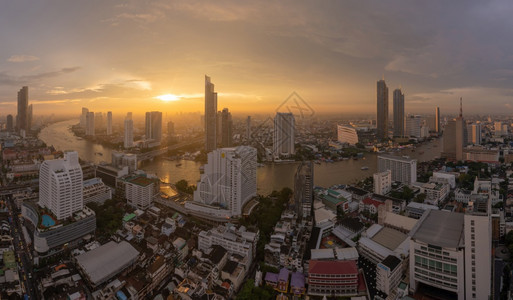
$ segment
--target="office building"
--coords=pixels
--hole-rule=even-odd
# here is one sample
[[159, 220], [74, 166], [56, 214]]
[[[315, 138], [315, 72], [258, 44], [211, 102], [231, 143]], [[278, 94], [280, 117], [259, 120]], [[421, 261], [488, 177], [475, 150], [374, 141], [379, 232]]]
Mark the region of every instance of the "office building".
[[469, 209], [466, 214], [434, 210], [428, 210], [419, 221], [418, 226], [411, 231], [410, 256], [410, 292], [414, 293], [423, 284], [428, 289], [436, 288], [444, 291], [449, 296], [459, 299], [488, 299], [491, 294], [492, 273], [491, 228], [490, 212], [491, 208], [488, 199], [477, 200]]
[[466, 145], [467, 141], [467, 129], [463, 118], [462, 111], [462, 101], [460, 97], [460, 114], [456, 119], [449, 121], [445, 128], [444, 133], [444, 145], [443, 149], [442, 156], [443, 157], [453, 160], [464, 160], [463, 149]]
[[8, 132], [12, 132], [14, 129], [14, 120], [12, 115], [10, 113], [8, 116], [7, 114], [6, 123], [6, 129]]
[[232, 116], [228, 109], [224, 108], [221, 114], [221, 128], [220, 130], [222, 134], [221, 139], [221, 145], [223, 148], [230, 147], [232, 146], [233, 132], [233, 125]]
[[436, 133], [440, 133], [441, 131], [440, 111], [440, 110], [439, 106], [438, 108], [437, 106], [435, 109], [435, 126], [434, 128]]
[[22, 130], [27, 133], [29, 129], [28, 126], [28, 86], [24, 86], [18, 91], [17, 100], [17, 111], [16, 126], [18, 133]]
[[150, 112], [146, 112], [145, 117], [145, 133], [146, 139], [150, 139], [161, 142], [162, 138], [162, 112], [154, 111]]
[[377, 83], [377, 121], [376, 125], [377, 131], [377, 139], [379, 140], [388, 138], [388, 106], [389, 108], [388, 99], [388, 88], [384, 80], [379, 80]]
[[481, 123], [475, 123], [467, 125], [467, 130], [468, 136], [467, 141], [468, 139], [468, 144], [476, 145], [480, 145], [482, 141], [481, 127]]
[[86, 129], [87, 125], [87, 115], [89, 111], [88, 108], [83, 107], [82, 110], [80, 118], [80, 126], [84, 129]]
[[110, 110], [107, 114], [107, 123], [106, 134], [108, 135], [112, 135], [112, 113]]
[[134, 146], [134, 136], [133, 121], [130, 117], [130, 119], [127, 117], [124, 122], [124, 148], [126, 149], [130, 148]]
[[112, 198], [112, 190], [107, 186], [103, 182], [101, 178], [96, 177], [83, 181], [83, 201], [84, 205], [91, 202], [94, 202], [100, 205], [104, 203], [107, 200]]
[[393, 137], [402, 137], [406, 134], [404, 132], [405, 126], [404, 122], [405, 118], [405, 106], [404, 95], [400, 89], [396, 89], [393, 93]]
[[422, 120], [421, 116], [417, 115], [408, 115], [405, 119], [405, 136], [407, 137], [411, 137], [420, 138], [422, 135], [421, 130], [422, 124]]
[[273, 154], [275, 159], [278, 159], [282, 157], [289, 157], [295, 154], [295, 119], [293, 113], [276, 113], [274, 120], [273, 148]]
[[405, 184], [410, 184], [417, 181], [417, 160], [406, 157], [396, 156], [383, 154], [378, 156], [378, 171], [383, 172], [389, 170], [391, 171], [392, 179], [394, 181], [398, 181]]
[[82, 169], [79, 163], [77, 152], [66, 152], [63, 159], [47, 160], [42, 163], [39, 172], [39, 184], [40, 188], [39, 197], [39, 206], [48, 208], [59, 220], [63, 220], [73, 215], [72, 214], [83, 209], [83, 178]]
[[391, 190], [392, 182], [392, 174], [391, 170], [387, 170], [385, 171], [376, 173], [373, 175], [374, 183], [374, 193], [382, 195], [386, 195]]
[[117, 191], [120, 191], [120, 196], [125, 198], [127, 200], [127, 204], [137, 209], [145, 210], [152, 206], [153, 201], [159, 197], [160, 197], [160, 181], [158, 178], [142, 173], [137, 173], [139, 174], [130, 175], [120, 178], [116, 184]]
[[101, 112], [96, 112], [95, 115], [95, 129], [99, 131], [104, 129], [104, 122], [103, 113]]
[[358, 143], [359, 142], [358, 137], [357, 131], [356, 130], [353, 126], [349, 125], [337, 125], [337, 138], [338, 142], [342, 143], [346, 143], [350, 145], [354, 145]]
[[310, 217], [312, 213], [314, 172], [314, 167], [312, 161], [303, 161], [298, 167], [295, 174], [294, 183], [294, 201], [297, 215], [304, 218]]
[[94, 112], [88, 112], [86, 118], [86, 130], [85, 132], [86, 136], [94, 136], [95, 134], [95, 116]]
[[27, 120], [27, 131], [30, 131], [32, 129], [33, 115], [33, 106], [31, 103], [28, 107]]
[[240, 216], [245, 203], [256, 196], [256, 170], [257, 164], [256, 149], [248, 146], [240, 146], [235, 148], [222, 148], [214, 150], [208, 154], [208, 162], [204, 167], [204, 171], [197, 185], [197, 189], [194, 193], [194, 201], [187, 201], [185, 207], [188, 209], [199, 214], [203, 214], [207, 218], [219, 218], [227, 220], [232, 217]]
[[205, 114], [204, 118], [205, 130], [205, 148], [206, 152], [211, 152], [217, 148], [217, 94], [214, 90], [214, 85], [211, 81], [209, 76], [205, 76]]

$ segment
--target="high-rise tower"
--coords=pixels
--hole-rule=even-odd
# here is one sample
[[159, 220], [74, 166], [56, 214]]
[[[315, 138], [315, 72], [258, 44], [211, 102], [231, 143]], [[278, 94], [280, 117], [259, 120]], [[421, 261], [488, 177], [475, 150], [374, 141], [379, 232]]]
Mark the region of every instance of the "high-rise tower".
[[205, 150], [208, 152], [215, 150], [217, 146], [217, 94], [214, 90], [214, 84], [210, 82], [210, 77], [205, 76], [205, 114], [204, 118], [205, 128]]
[[377, 139], [383, 139], [388, 138], [388, 88], [384, 80], [377, 81], [377, 125], [376, 123], [377, 131]]
[[405, 110], [404, 95], [400, 89], [396, 89], [393, 93], [393, 136], [398, 137], [404, 137], [405, 133], [404, 134], [405, 126], [404, 122], [405, 118]]
[[17, 110], [16, 125], [17, 131], [19, 131], [23, 130], [27, 132], [29, 128], [28, 127], [28, 86], [24, 86], [18, 91], [17, 104]]

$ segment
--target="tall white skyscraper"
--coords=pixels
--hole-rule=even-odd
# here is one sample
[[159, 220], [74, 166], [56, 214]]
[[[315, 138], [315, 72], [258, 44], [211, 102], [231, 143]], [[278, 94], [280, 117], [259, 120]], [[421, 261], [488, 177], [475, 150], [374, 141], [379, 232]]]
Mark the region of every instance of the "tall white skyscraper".
[[88, 108], [83, 107], [82, 110], [82, 112], [80, 118], [80, 126], [84, 129], [86, 129], [87, 123], [87, 115], [89, 111]]
[[83, 209], [83, 173], [79, 161], [77, 152], [66, 152], [63, 159], [47, 160], [42, 163], [39, 172], [39, 185], [40, 189], [39, 196], [39, 206], [49, 208], [59, 221], [71, 217], [73, 213]]
[[110, 110], [107, 114], [107, 123], [106, 134], [108, 135], [112, 135], [112, 113]]
[[88, 136], [94, 136], [95, 134], [95, 116], [94, 112], [88, 112], [86, 118], [86, 130], [85, 134]]
[[227, 211], [229, 216], [241, 216], [243, 205], [253, 197], [256, 196], [256, 180], [257, 158], [257, 152], [255, 148], [247, 146], [240, 146], [235, 148], [220, 148], [213, 151], [208, 154], [208, 162], [204, 167], [204, 173], [197, 185], [197, 189], [194, 193], [194, 202], [195, 202], [217, 207]]
[[129, 148], [133, 147], [133, 120], [128, 118], [128, 114], [127, 116], [127, 119], [125, 119], [124, 124], [124, 148]]
[[274, 119], [273, 149], [273, 154], [275, 158], [288, 157], [295, 154], [295, 121], [293, 113], [277, 113]]
[[217, 94], [214, 90], [214, 84], [210, 82], [210, 77], [205, 76], [205, 114], [204, 118], [205, 130], [205, 150], [208, 152], [215, 150], [217, 147]]

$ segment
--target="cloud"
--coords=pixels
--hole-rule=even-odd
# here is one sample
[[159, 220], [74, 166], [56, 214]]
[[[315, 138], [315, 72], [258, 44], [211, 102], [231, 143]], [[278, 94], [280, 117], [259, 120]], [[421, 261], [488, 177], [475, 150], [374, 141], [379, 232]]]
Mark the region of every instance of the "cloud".
[[18, 86], [16, 85], [32, 84], [39, 81], [75, 72], [82, 68], [77, 66], [75, 67], [68, 67], [55, 71], [43, 72], [31, 75], [16, 76], [10, 75], [4, 72], [0, 72], [0, 85], [13, 85]]
[[39, 58], [35, 56], [29, 55], [13, 55], [6, 60], [9, 62], [18, 63], [22, 62], [26, 62], [35, 61], [39, 60]]

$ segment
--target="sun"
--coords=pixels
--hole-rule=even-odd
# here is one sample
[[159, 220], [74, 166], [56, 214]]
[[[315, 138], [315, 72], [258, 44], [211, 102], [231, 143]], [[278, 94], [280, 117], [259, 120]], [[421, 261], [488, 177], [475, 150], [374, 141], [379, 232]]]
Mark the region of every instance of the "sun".
[[161, 95], [154, 98], [156, 98], [162, 101], [167, 102], [177, 101], [181, 99], [181, 97], [177, 95], [171, 94], [163, 94], [165, 95]]

